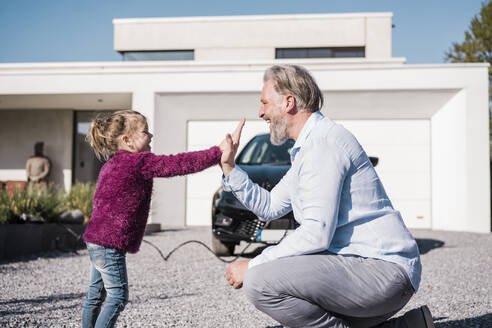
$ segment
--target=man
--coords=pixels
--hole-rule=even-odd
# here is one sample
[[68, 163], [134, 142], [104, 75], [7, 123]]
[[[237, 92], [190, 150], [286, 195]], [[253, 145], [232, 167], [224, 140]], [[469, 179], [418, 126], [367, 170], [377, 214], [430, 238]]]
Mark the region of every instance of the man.
[[236, 197], [262, 220], [267, 221], [281, 217], [292, 210], [299, 227], [275, 246], [269, 247], [252, 260], [233, 263], [227, 268], [226, 277], [232, 287], [243, 288], [249, 300], [261, 311], [288, 327], [374, 327], [434, 327], [430, 313], [426, 306], [410, 311], [400, 318], [386, 321], [406, 304], [420, 285], [421, 266], [417, 244], [405, 226], [399, 212], [394, 209], [367, 155], [352, 134], [320, 113], [323, 102], [322, 93], [309, 73], [303, 68], [291, 65], [270, 67], [265, 73], [259, 116], [270, 124], [271, 142], [278, 145], [290, 138], [296, 140], [291, 152], [292, 167], [270, 193], [253, 183], [244, 171], [234, 165], [234, 157], [239, 139], [238, 135], [229, 138], [232, 150], [223, 154], [221, 165], [224, 175], [223, 184], [225, 189], [233, 192]]

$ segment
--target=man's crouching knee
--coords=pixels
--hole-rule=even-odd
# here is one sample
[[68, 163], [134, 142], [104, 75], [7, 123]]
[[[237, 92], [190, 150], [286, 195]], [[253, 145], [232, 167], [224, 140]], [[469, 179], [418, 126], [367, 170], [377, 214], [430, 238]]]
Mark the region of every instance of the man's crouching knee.
[[248, 299], [257, 309], [261, 310], [262, 306], [267, 302], [269, 298], [267, 295], [266, 291], [268, 287], [264, 278], [266, 273], [262, 269], [262, 264], [249, 269], [246, 273], [243, 280], [243, 289]]

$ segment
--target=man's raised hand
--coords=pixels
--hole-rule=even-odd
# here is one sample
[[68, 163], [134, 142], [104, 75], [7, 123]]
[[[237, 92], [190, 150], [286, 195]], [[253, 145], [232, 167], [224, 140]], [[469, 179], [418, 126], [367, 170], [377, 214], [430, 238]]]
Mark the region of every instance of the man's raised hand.
[[225, 177], [233, 170], [235, 165], [234, 160], [235, 156], [240, 143], [240, 139], [243, 127], [245, 123], [245, 118], [241, 119], [241, 120], [232, 134], [227, 134], [225, 138], [222, 142], [219, 147], [221, 148], [222, 152], [221, 162], [220, 165]]

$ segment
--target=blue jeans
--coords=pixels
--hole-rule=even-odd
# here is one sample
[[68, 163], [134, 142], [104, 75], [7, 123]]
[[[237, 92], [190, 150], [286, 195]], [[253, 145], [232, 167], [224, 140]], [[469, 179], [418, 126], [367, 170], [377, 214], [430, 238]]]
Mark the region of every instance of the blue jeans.
[[115, 249], [105, 247], [90, 243], [87, 243], [91, 264], [91, 274], [89, 290], [84, 306], [82, 316], [82, 328], [92, 328], [113, 327], [120, 313], [124, 308], [128, 300], [128, 282], [126, 266], [126, 256], [125, 252]]

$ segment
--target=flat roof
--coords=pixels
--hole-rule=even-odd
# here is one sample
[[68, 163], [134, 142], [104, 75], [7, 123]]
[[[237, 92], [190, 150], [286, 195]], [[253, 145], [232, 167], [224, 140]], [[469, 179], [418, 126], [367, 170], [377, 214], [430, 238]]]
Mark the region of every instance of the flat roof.
[[113, 24], [140, 24], [158, 23], [181, 22], [210, 22], [233, 21], [277, 20], [295, 20], [318, 19], [345, 19], [375, 17], [393, 17], [393, 12], [370, 12], [368, 13], [337, 13], [315, 14], [297, 14], [275, 15], [248, 15], [226, 16], [206, 16], [184, 17], [166, 17], [144, 18], [117, 18], [113, 19]]
[[162, 61], [108, 62], [62, 62], [40, 63], [0, 63], [0, 75], [49, 75], [72, 74], [81, 74], [146, 73], [186, 72], [195, 71], [205, 72], [230, 71], [262, 71], [270, 66], [278, 64], [293, 64], [305, 66], [312, 70], [345, 70], [368, 69], [431, 69], [478, 68], [491, 66], [487, 63], [453, 63], [431, 64], [405, 64], [405, 58], [392, 58], [383, 60], [338, 59], [324, 60], [314, 59], [292, 60], [288, 59], [244, 62], [240, 61]]

